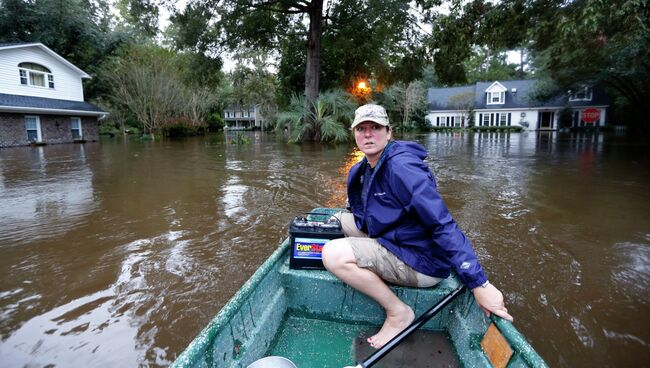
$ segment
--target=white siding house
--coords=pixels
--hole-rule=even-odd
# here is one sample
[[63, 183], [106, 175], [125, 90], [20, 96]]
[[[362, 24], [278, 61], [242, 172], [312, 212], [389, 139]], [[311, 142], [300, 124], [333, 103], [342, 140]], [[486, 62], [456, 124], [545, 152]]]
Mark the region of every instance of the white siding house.
[[58, 143], [77, 142], [97, 139], [98, 127], [98, 118], [107, 114], [97, 107], [84, 101], [82, 80], [90, 77], [89, 75], [54, 52], [41, 43], [20, 43], [16, 44], [0, 44], [0, 147], [24, 145], [35, 143]]
[[476, 127], [521, 127], [526, 130], [552, 130], [559, 129], [559, 112], [567, 108], [571, 114], [571, 124], [565, 128], [592, 127], [603, 127], [606, 121], [606, 112], [609, 102], [603, 91], [585, 87], [575, 92], [570, 91], [564, 96], [560, 96], [549, 101], [535, 101], [533, 97], [536, 80], [513, 80], [509, 81], [479, 82], [474, 85], [444, 88], [430, 88], [427, 94], [428, 113], [425, 118], [432, 127], [467, 127], [471, 116]]
[[240, 130], [244, 130], [257, 128], [261, 128], [264, 124], [264, 120], [261, 116], [258, 107], [254, 105], [248, 106], [243, 106], [238, 104], [227, 106], [224, 110], [224, 125], [225, 129]]

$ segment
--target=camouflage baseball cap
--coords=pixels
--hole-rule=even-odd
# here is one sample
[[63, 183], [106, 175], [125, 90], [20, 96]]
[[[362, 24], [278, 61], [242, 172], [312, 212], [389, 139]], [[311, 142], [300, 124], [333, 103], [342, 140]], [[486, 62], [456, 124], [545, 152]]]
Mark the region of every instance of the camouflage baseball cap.
[[389, 120], [386, 111], [382, 106], [374, 104], [366, 104], [356, 109], [355, 113], [355, 117], [353, 122], [350, 129], [352, 129], [361, 123], [368, 121], [377, 123], [384, 126], [389, 126]]

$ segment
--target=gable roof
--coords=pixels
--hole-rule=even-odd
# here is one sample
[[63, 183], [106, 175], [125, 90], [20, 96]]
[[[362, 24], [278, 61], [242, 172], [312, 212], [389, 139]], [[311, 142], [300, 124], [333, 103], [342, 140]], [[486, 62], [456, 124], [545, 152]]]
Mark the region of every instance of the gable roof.
[[82, 101], [74, 101], [28, 96], [5, 94], [0, 93], [0, 111], [12, 112], [31, 113], [74, 114], [96, 116], [101, 116], [108, 114], [95, 105]]
[[454, 96], [470, 93], [475, 95], [475, 85], [468, 85], [468, 86], [437, 88], [429, 88], [427, 92], [427, 101], [429, 110], [457, 110], [458, 108], [452, 104]]
[[498, 81], [494, 81], [488, 88], [486, 88], [485, 92], [500, 92], [507, 91], [507, 88], [502, 84]]
[[[429, 111], [446, 111], [459, 110], [458, 106], [454, 105], [450, 98], [463, 93], [470, 92], [474, 93], [474, 109], [512, 109], [538, 107], [562, 107], [567, 105], [575, 107], [588, 106], [605, 106], [610, 104], [606, 93], [602, 90], [597, 88], [593, 88], [592, 100], [588, 101], [568, 101], [568, 95], [562, 95], [547, 101], [540, 101], [534, 100], [532, 96], [535, 91], [537, 80], [509, 80], [507, 81], [496, 81], [478, 82], [473, 85], [459, 87], [433, 88], [428, 89], [427, 96], [427, 103]], [[506, 88], [505, 99], [504, 104], [493, 104], [487, 105], [486, 91], [497, 82]]]
[[[541, 104], [531, 99], [530, 95], [534, 91], [536, 80], [511, 80], [509, 81], [503, 81], [499, 83], [506, 89], [504, 104], [493, 105], [487, 106], [486, 94], [485, 91], [495, 83], [493, 82], [476, 82], [476, 90], [481, 92], [475, 95], [475, 109], [490, 108], [527, 108], [533, 106], [538, 106]], [[517, 93], [511, 93], [514, 88]]]
[[89, 79], [92, 77], [71, 63], [61, 56], [41, 43], [36, 42], [34, 43], [0, 43], [0, 51], [8, 49], [15, 49], [20, 48], [35, 47], [39, 48], [57, 60], [76, 72], [81, 76], [81, 78]]

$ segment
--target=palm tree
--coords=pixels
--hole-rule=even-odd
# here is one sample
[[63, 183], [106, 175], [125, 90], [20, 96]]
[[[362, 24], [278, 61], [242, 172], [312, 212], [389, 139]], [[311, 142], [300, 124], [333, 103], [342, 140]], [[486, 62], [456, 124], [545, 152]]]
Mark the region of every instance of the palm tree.
[[292, 95], [288, 110], [278, 114], [278, 123], [275, 131], [282, 132], [286, 127], [289, 131], [289, 142], [301, 142], [311, 138], [315, 141], [340, 143], [348, 141], [350, 137], [348, 129], [355, 106], [348, 94], [342, 91], [331, 91], [320, 94], [316, 100], [307, 100], [302, 96]]

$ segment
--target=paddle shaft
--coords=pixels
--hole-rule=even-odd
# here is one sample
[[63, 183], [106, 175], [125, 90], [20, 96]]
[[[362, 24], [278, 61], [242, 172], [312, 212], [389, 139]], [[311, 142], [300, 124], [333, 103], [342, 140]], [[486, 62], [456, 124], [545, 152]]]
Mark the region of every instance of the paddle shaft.
[[415, 320], [407, 327], [394, 337], [386, 344], [361, 363], [354, 368], [367, 368], [371, 367], [391, 351], [412, 333], [418, 329], [428, 321], [455, 298], [465, 290], [465, 286], [461, 285], [446, 296], [439, 302]]

